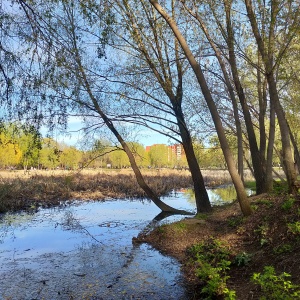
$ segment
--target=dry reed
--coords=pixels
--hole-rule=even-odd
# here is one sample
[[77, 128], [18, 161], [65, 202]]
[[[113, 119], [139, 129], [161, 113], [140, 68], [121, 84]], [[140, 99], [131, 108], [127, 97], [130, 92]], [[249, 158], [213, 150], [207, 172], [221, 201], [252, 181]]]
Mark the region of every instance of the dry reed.
[[[0, 212], [15, 211], [22, 209], [35, 209], [40, 206], [46, 207], [60, 204], [67, 200], [101, 200], [111, 198], [143, 198], [146, 196], [137, 183], [131, 169], [119, 170], [99, 170], [92, 170], [70, 171], [58, 170], [50, 171], [32, 170], [28, 172], [20, 171], [0, 171]], [[159, 196], [164, 195], [175, 189], [191, 187], [192, 183], [190, 173], [186, 170], [153, 169], [149, 170], [145, 169], [142, 171], [146, 181], [150, 186]], [[205, 184], [208, 186], [214, 186], [230, 182], [230, 178], [227, 171], [211, 171], [203, 171]]]

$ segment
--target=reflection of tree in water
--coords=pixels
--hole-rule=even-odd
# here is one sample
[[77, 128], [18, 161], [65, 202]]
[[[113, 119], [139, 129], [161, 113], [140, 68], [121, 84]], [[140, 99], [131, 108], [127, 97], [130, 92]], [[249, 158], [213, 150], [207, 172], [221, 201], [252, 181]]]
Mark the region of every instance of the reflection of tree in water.
[[0, 243], [3, 243], [5, 238], [10, 236], [12, 238], [10, 239], [15, 239], [15, 231], [18, 227], [21, 231], [27, 229], [29, 222], [33, 219], [34, 215], [33, 213], [7, 213], [3, 215], [2, 215], [0, 219]]
[[[220, 187], [213, 189], [208, 189], [207, 191], [209, 196], [210, 202], [214, 205], [220, 205], [225, 204], [232, 201], [236, 199], [236, 193], [235, 189], [233, 185], [227, 185], [225, 186]], [[193, 189], [187, 189], [183, 191], [186, 198], [189, 203], [194, 204], [195, 202], [195, 197]]]
[[187, 202], [193, 204], [191, 205], [195, 205], [195, 194], [193, 189], [186, 189], [181, 191], [183, 192], [183, 193], [186, 198]]
[[222, 187], [215, 189], [211, 190], [212, 192], [218, 196], [220, 201], [225, 201], [223, 202], [231, 201], [235, 199], [236, 199], [236, 193], [235, 189], [233, 185], [227, 185], [229, 186]]
[[91, 237], [94, 240], [99, 243], [102, 243], [94, 237], [85, 227], [81, 225], [78, 219], [74, 216], [73, 212], [69, 211], [66, 211], [63, 216], [62, 221], [62, 223], [57, 223], [56, 226], [59, 225], [61, 225], [62, 229], [67, 230], [71, 230], [74, 232], [82, 232], [87, 235]]

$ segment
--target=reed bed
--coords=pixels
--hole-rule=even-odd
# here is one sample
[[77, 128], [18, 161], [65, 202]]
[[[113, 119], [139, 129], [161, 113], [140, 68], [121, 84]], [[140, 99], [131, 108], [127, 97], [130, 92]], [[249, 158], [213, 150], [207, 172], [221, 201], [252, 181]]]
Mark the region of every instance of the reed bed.
[[[145, 198], [146, 196], [142, 189], [137, 184], [134, 174], [131, 169], [119, 170], [101, 170], [88, 170], [72, 171], [56, 170], [52, 171], [32, 170], [30, 172], [18, 171], [0, 171], [0, 212], [13, 211], [24, 209], [36, 209], [41, 206], [46, 207], [64, 204], [67, 201], [80, 200], [84, 201], [89, 200], [103, 200], [111, 198]], [[185, 170], [152, 169], [148, 170], [142, 170], [145, 180], [150, 186], [159, 196], [167, 194], [175, 189], [192, 187], [192, 182], [189, 171]], [[216, 171], [211, 170], [202, 172], [206, 186], [214, 186], [224, 184], [230, 182], [230, 177], [227, 171]]]

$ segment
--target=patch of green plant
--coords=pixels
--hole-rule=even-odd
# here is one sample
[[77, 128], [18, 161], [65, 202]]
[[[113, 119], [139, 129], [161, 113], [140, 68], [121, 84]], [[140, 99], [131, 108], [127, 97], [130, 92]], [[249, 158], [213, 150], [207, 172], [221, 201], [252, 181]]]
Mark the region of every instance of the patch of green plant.
[[284, 244], [280, 245], [274, 248], [273, 252], [276, 254], [279, 254], [292, 252], [293, 248], [294, 247], [290, 244]]
[[177, 222], [171, 225], [174, 230], [180, 232], [182, 232], [186, 230], [187, 226], [185, 223], [181, 222]]
[[166, 226], [168, 225], [165, 224], [163, 224], [158, 227], [157, 228], [158, 233], [162, 233], [161, 234], [166, 232]]
[[253, 211], [255, 211], [260, 207], [256, 204], [252, 204], [250, 205]]
[[206, 295], [207, 299], [211, 299], [217, 296], [221, 296], [221, 295], [225, 296], [225, 299], [232, 299], [232, 300], [236, 298], [235, 291], [229, 290], [226, 284], [227, 279], [230, 277], [225, 274], [230, 268], [231, 262], [226, 260], [222, 260], [218, 263], [217, 267], [213, 267], [210, 263], [202, 262], [200, 267], [196, 269], [196, 274], [199, 278], [205, 282], [205, 285], [200, 292]]
[[230, 258], [230, 251], [222, 242], [215, 239], [210, 239], [210, 240], [194, 245], [188, 249], [189, 254], [191, 255], [197, 266], [196, 272], [196, 276], [204, 283], [204, 287], [202, 288], [201, 293], [208, 297], [209, 300], [217, 296], [223, 295], [227, 299], [235, 300], [235, 293], [233, 290], [229, 290], [226, 284], [226, 282], [229, 277], [227, 273], [230, 268], [231, 263]]
[[208, 214], [202, 213], [197, 213], [195, 217], [197, 219], [202, 220], [206, 220], [208, 218]]
[[243, 223], [244, 219], [244, 217], [242, 216], [233, 216], [235, 217], [228, 218], [227, 221], [228, 225], [231, 227], [235, 228], [239, 226]]
[[289, 198], [285, 200], [283, 204], [281, 205], [282, 209], [286, 211], [290, 210], [293, 206], [295, 202], [295, 199], [291, 197], [289, 197]]
[[221, 259], [228, 259], [230, 254], [230, 252], [223, 242], [216, 239], [211, 238], [205, 241], [194, 245], [189, 248], [188, 251], [189, 254], [196, 259], [199, 259], [211, 262], [217, 261]]
[[244, 184], [245, 188], [251, 189], [251, 190], [255, 191], [256, 189], [256, 182], [254, 181], [246, 181]]
[[268, 234], [269, 229], [269, 225], [266, 223], [262, 223], [264, 224], [259, 225], [257, 229], [254, 230], [254, 232], [258, 234], [260, 239], [260, 245], [262, 246], [266, 245], [269, 241]]
[[269, 227], [267, 223], [262, 223], [264, 224], [259, 225], [257, 229], [254, 230], [254, 232], [259, 234], [260, 236], [265, 237], [266, 237], [269, 229]]
[[238, 233], [236, 234], [243, 234], [247, 231], [246, 230], [245, 226], [240, 226], [238, 227], [236, 232]]
[[244, 252], [242, 252], [240, 253], [235, 256], [234, 263], [235, 264], [239, 266], [245, 266], [249, 264], [251, 260], [252, 255], [248, 253]]
[[289, 232], [291, 232], [291, 233], [296, 235], [300, 234], [300, 223], [298, 220], [297, 222], [289, 223], [287, 224]]
[[271, 207], [275, 204], [271, 201], [267, 199], [260, 199], [256, 201], [256, 204], [261, 204], [266, 206], [270, 208]]
[[277, 181], [275, 181], [273, 187], [273, 193], [277, 195], [283, 194], [287, 194], [288, 192], [288, 186], [287, 182]]
[[262, 297], [259, 298], [262, 300], [285, 300], [300, 299], [300, 286], [292, 283], [290, 279], [291, 275], [284, 272], [280, 275], [276, 275], [275, 270], [273, 266], [264, 266], [264, 273], [254, 273], [251, 279], [255, 284], [260, 285], [262, 292]]

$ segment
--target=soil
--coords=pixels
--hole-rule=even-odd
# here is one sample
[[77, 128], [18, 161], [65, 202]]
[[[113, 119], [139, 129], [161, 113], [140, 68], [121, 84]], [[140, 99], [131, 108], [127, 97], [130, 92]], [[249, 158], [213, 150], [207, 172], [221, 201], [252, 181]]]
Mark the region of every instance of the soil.
[[292, 230], [288, 224], [293, 223], [299, 224], [300, 201], [288, 195], [263, 195], [250, 197], [251, 204], [255, 211], [252, 215], [246, 218], [241, 215], [238, 202], [222, 207], [216, 207], [211, 214], [199, 216], [195, 218], [187, 218], [181, 221], [184, 225], [176, 223], [157, 228], [147, 235], [139, 236], [135, 242], [147, 242], [164, 253], [173, 256], [181, 262], [184, 275], [188, 283], [190, 299], [204, 299], [200, 292], [202, 284], [195, 274], [195, 264], [191, 265], [191, 259], [187, 251], [188, 247], [205, 240], [216, 239], [225, 243], [229, 248], [233, 258], [239, 254], [244, 253], [251, 258], [250, 262], [243, 266], [232, 265], [227, 283], [228, 288], [236, 291], [237, 299], [258, 299], [261, 295], [260, 287], [251, 282], [250, 278], [254, 272], [262, 272], [265, 266], [274, 266], [277, 275], [286, 272], [291, 274], [291, 281], [296, 284], [300, 284], [300, 230]]

